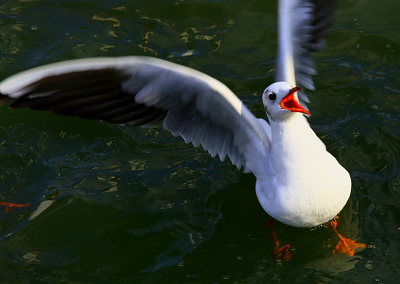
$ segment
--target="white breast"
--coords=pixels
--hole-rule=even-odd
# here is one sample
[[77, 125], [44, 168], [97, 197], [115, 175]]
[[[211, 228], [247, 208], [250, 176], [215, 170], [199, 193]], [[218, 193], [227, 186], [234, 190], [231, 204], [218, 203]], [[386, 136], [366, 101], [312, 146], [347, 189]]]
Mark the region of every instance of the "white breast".
[[272, 134], [272, 145], [269, 161], [269, 167], [272, 174], [257, 178], [256, 190], [258, 198], [265, 211], [278, 220], [286, 224], [298, 227], [313, 227], [326, 222], [335, 217], [345, 205], [349, 197], [351, 188], [351, 180], [348, 173], [326, 149], [324, 145], [311, 129], [303, 116], [300, 114], [287, 121], [271, 122]]

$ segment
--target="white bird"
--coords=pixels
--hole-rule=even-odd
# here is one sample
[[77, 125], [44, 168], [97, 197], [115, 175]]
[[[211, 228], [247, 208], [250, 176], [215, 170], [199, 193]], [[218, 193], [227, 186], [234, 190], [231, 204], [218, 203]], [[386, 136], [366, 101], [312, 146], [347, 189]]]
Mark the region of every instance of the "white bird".
[[25, 71], [10, 77], [0, 83], [0, 91], [3, 101], [12, 100], [11, 108], [29, 107], [34, 110], [50, 110], [57, 114], [97, 120], [130, 126], [152, 126], [162, 121], [164, 128], [196, 146], [202, 145], [213, 157], [218, 155], [222, 162], [227, 155], [233, 164], [256, 176], [256, 194], [261, 205], [268, 214], [286, 224], [297, 227], [313, 227], [327, 222], [339, 213], [349, 199], [351, 182], [349, 174], [326, 149], [324, 145], [310, 127], [305, 115], [310, 115], [304, 103], [308, 101], [305, 93], [297, 94], [296, 83], [310, 89], [314, 89], [311, 77], [315, 72], [310, 52], [322, 48], [322, 38], [332, 17], [333, 1], [319, 0], [281, 0], [279, 8], [279, 48], [277, 64], [277, 82], [266, 88], [262, 97], [269, 123], [263, 119], [257, 119], [231, 90], [214, 78], [193, 69], [159, 59], [139, 56], [74, 60], [51, 64]]

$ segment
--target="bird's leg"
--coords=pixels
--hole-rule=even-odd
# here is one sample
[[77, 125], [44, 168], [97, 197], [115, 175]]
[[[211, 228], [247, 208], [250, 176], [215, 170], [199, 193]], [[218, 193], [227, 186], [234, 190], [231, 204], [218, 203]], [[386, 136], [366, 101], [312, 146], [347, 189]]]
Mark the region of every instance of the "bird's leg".
[[330, 224], [333, 228], [335, 232], [338, 236], [339, 238], [339, 242], [334, 251], [333, 250], [333, 254], [337, 254], [341, 253], [346, 254], [350, 256], [354, 256], [355, 252], [356, 249], [361, 248], [366, 248], [367, 245], [364, 243], [358, 243], [354, 240], [343, 237], [342, 235], [337, 232], [338, 221], [339, 217], [337, 216], [336, 216], [333, 221], [330, 222]]
[[6, 206], [6, 212], [8, 213], [10, 212], [12, 207], [25, 207], [30, 205], [30, 203], [28, 204], [17, 204], [4, 202], [0, 202], [0, 205]]
[[[282, 247], [280, 247], [281, 243], [277, 236], [277, 232], [276, 231], [272, 231], [273, 240], [275, 244], [275, 246], [273, 250], [273, 255], [276, 260], [281, 259], [288, 261], [292, 258], [292, 255], [289, 250], [290, 249], [290, 245], [285, 245]], [[273, 230], [274, 223], [274, 219], [272, 218], [268, 220], [268, 225], [271, 230]]]

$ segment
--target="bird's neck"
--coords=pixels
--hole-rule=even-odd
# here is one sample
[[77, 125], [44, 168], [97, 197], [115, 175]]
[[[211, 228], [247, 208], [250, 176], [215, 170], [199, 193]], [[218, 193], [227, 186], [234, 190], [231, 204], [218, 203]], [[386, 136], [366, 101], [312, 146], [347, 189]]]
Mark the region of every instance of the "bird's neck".
[[278, 171], [283, 168], [287, 168], [287, 165], [303, 165], [305, 161], [309, 161], [311, 157], [315, 156], [315, 152], [321, 149], [325, 150], [325, 146], [312, 130], [306, 118], [301, 113], [293, 113], [290, 117], [284, 120], [275, 121], [271, 120], [271, 132], [272, 136], [271, 143], [272, 144], [270, 161], [274, 168]]
[[[283, 120], [274, 120], [270, 119], [270, 123], [272, 134], [272, 140], [278, 142], [286, 138], [284, 137], [293, 136], [296, 140], [301, 139], [306, 133], [311, 132], [313, 133], [307, 120], [303, 114], [295, 112], [297, 113], [291, 113], [290, 116]], [[288, 140], [284, 142], [289, 142]]]

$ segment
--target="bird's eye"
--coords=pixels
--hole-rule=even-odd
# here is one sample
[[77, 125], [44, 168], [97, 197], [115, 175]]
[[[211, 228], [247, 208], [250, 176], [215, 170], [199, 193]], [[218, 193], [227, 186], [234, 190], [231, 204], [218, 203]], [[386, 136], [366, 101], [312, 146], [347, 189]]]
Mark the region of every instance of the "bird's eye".
[[272, 93], [271, 92], [268, 96], [269, 100], [275, 101], [276, 99], [276, 94]]

